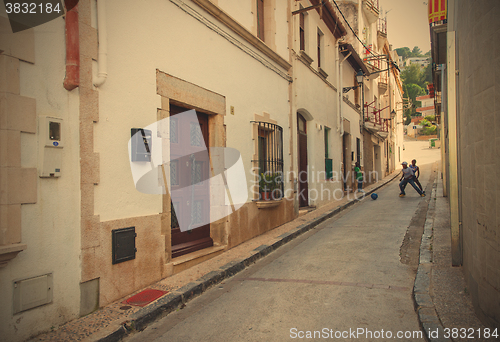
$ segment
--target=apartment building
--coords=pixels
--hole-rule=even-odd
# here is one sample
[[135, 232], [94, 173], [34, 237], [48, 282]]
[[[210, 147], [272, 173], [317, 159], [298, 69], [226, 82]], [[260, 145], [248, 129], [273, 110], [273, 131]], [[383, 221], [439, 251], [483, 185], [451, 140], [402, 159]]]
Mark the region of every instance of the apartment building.
[[[390, 46], [373, 31], [375, 50], [365, 53], [356, 42], [349, 42], [350, 29], [333, 2], [281, 0], [257, 0], [237, 2], [226, 0], [153, 0], [146, 3], [128, 0], [67, 0], [67, 13], [35, 28], [13, 33], [5, 12], [0, 13], [1, 185], [0, 286], [0, 335], [15, 342], [87, 314], [152, 283], [193, 266], [297, 217], [301, 207], [314, 208], [341, 197], [352, 184], [348, 177], [355, 161], [361, 161], [366, 171], [378, 170], [378, 180], [393, 169], [402, 140], [398, 140], [401, 94], [398, 71], [365, 58], [379, 52], [391, 56]], [[243, 190], [238, 207], [231, 198], [226, 214], [215, 217], [210, 208], [218, 192], [206, 187], [197, 187], [184, 202], [192, 206], [184, 209], [171, 194], [186, 177], [195, 186], [224, 173], [226, 186], [235, 181], [227, 169], [239, 161], [245, 174], [236, 180]], [[180, 143], [205, 151], [206, 158], [182, 159], [173, 147]], [[212, 163], [216, 156], [229, 160], [224, 151], [237, 151], [238, 159], [215, 173]], [[180, 223], [183, 210], [188, 210], [193, 220], [209, 219], [195, 229], [183, 230]], [[264, 174], [271, 177], [273, 197], [267, 199], [261, 180]], [[176, 120], [189, 110], [197, 116], [183, 126]], [[152, 185], [161, 192], [143, 190], [145, 183]], [[169, 123], [166, 131], [158, 127], [166, 119]], [[361, 87], [356, 77], [360, 72], [363, 79]], [[165, 154], [170, 163], [163, 165]], [[155, 160], [160, 150], [160, 164]]]

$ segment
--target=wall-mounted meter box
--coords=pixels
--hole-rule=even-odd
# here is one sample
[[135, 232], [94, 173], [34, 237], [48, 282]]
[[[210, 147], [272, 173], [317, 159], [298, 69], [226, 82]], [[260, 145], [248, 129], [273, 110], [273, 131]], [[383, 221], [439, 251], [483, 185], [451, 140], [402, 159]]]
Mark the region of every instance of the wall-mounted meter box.
[[152, 131], [147, 129], [139, 128], [131, 128], [131, 162], [151, 162], [152, 137]]
[[61, 173], [63, 141], [63, 119], [46, 116], [39, 116], [39, 136], [41, 156], [40, 177], [60, 177]]

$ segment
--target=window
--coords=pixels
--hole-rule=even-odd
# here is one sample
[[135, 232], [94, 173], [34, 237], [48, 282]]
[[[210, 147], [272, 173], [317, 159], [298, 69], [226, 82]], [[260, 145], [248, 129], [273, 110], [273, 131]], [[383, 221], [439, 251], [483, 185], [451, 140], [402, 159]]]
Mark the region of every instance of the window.
[[257, 2], [257, 35], [263, 42], [264, 40], [264, 0], [256, 0]]
[[[304, 12], [303, 12], [299, 14], [299, 22], [300, 20], [299, 27], [300, 47], [300, 50], [305, 51], [305, 16]], [[301, 8], [302, 10], [302, 5]]]
[[258, 125], [258, 160], [253, 160], [254, 164], [258, 167], [259, 181], [259, 193], [270, 192], [271, 199], [278, 199], [282, 198], [284, 192], [283, 173], [283, 129], [278, 125], [266, 122], [251, 121]]
[[332, 179], [333, 177], [333, 165], [331, 157], [330, 159], [329, 149], [329, 145], [330, 133], [331, 129], [326, 127], [325, 126], [324, 133], [325, 153], [325, 167], [326, 179]]
[[323, 34], [318, 28], [317, 37], [317, 52], [318, 68], [322, 67], [321, 66], [321, 65], [322, 57], [321, 59], [322, 53], [323, 35]]

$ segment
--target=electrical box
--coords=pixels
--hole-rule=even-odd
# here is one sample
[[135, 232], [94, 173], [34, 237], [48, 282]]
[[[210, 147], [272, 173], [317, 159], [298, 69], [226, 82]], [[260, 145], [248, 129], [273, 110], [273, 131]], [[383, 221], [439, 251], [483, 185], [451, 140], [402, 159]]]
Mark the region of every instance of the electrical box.
[[131, 128], [131, 162], [151, 162], [152, 135], [152, 131], [150, 130], [139, 128]]
[[63, 141], [63, 119], [46, 116], [39, 117], [39, 140], [41, 144], [41, 149], [40, 147], [41, 154], [40, 177], [60, 177], [61, 173]]
[[53, 274], [46, 274], [44, 275], [27, 279], [15, 281], [13, 292], [14, 296], [13, 311], [14, 314], [33, 308], [50, 303], [52, 302], [53, 292], [52, 286], [53, 280]]
[[126, 261], [135, 259], [137, 250], [136, 247], [135, 242], [137, 234], [135, 232], [135, 227], [130, 227], [126, 228], [112, 230], [112, 264], [117, 264]]

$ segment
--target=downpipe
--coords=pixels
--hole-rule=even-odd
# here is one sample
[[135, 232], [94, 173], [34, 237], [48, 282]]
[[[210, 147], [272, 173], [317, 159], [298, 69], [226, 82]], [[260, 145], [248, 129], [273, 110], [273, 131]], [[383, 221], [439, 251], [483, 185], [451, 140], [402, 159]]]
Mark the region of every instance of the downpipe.
[[71, 8], [71, 10], [67, 11], [65, 18], [65, 28], [66, 50], [66, 73], [63, 85], [66, 90], [71, 91], [79, 86], [80, 74], [80, 64], [79, 41], [79, 30], [78, 7], [78, 0], [65, 0], [65, 4], [66, 8]]
[[98, 47], [98, 73], [97, 77], [93, 81], [94, 86], [97, 87], [101, 86], [106, 81], [107, 77], [107, 42], [106, 19], [105, 0], [97, 0], [97, 7], [98, 39], [99, 46]]

